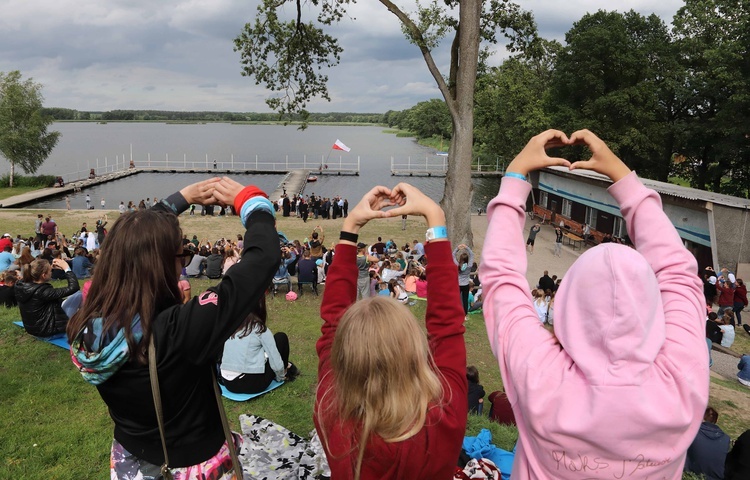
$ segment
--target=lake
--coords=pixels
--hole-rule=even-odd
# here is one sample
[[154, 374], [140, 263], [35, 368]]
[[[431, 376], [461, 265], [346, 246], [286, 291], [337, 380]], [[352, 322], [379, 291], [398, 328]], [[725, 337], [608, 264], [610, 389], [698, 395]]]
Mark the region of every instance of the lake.
[[[319, 176], [318, 182], [308, 184], [304, 193], [328, 196], [340, 195], [355, 204], [373, 185], [382, 184], [392, 186], [401, 181], [406, 181], [418, 187], [435, 200], [442, 198], [444, 177], [393, 177], [390, 172], [391, 162], [443, 162], [434, 150], [420, 145], [413, 139], [383, 133], [384, 127], [360, 126], [311, 126], [304, 130], [282, 125], [238, 125], [223, 123], [194, 124], [132, 123], [62, 123], [53, 124], [52, 129], [61, 132], [61, 141], [37, 173], [63, 176], [67, 179], [86, 177], [89, 169], [95, 168], [99, 174], [125, 167], [132, 158], [137, 164], [169, 162], [175, 164], [184, 162], [200, 167], [216, 163], [222, 169], [245, 162], [306, 162], [360, 163], [360, 176]], [[161, 198], [190, 183], [206, 178], [208, 174], [172, 173], [143, 173], [88, 188], [70, 196], [72, 208], [85, 208], [85, 194], [90, 194], [94, 205], [98, 208], [101, 197], [105, 198], [107, 208], [116, 210], [118, 203], [156, 197]], [[498, 178], [475, 178], [473, 208], [483, 207], [497, 192], [500, 183]], [[278, 186], [284, 176], [279, 174], [233, 175], [237, 181], [247, 184], [252, 183], [269, 192]], [[26, 208], [65, 208], [64, 196], [59, 196]], [[351, 149], [349, 153], [330, 149], [338, 138]]]

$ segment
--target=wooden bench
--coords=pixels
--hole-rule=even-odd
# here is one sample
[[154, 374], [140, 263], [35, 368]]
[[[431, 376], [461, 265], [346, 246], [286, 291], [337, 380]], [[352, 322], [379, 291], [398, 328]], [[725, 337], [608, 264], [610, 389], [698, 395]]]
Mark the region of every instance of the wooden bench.
[[580, 223], [558, 214], [556, 216], [556, 225], [559, 225], [559, 221], [562, 220], [566, 228], [564, 230], [569, 230], [569, 232], [581, 237], [587, 245], [595, 245], [600, 244], [604, 236], [603, 233], [593, 229], [590, 229], [589, 238], [583, 239], [583, 231], [584, 225]]
[[569, 232], [563, 230], [563, 238], [564, 236], [563, 242], [564, 244], [565, 239], [568, 238], [568, 244], [573, 246], [575, 250], [581, 248], [583, 242], [583, 238], [579, 237], [579, 236]]
[[712, 345], [712, 349], [719, 352], [738, 358], [742, 358], [742, 355], [726, 347], [724, 347], [717, 343], [713, 343]]
[[552, 215], [551, 210], [546, 209], [540, 206], [535, 204], [533, 207], [533, 215], [539, 217], [541, 221], [540, 223], [544, 224], [547, 221], [551, 219]]

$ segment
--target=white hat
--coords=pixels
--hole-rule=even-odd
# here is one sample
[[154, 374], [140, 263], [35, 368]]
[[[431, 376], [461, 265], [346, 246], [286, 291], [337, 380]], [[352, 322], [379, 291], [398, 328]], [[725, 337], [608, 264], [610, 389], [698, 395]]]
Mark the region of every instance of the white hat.
[[716, 283], [717, 278], [714, 276], [710, 276], [708, 280], [711, 285], [715, 285]]
[[11, 237], [11, 234], [10, 233], [6, 233], [2, 236], [5, 237]]

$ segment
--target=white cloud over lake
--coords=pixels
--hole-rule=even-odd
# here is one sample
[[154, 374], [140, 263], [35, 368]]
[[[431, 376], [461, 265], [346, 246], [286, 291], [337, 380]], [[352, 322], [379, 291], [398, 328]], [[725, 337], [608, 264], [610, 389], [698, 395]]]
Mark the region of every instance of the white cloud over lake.
[[[244, 25], [254, 17], [257, 0], [0, 0], [0, 71], [18, 70], [44, 84], [45, 105], [88, 110], [127, 109], [268, 111], [264, 101], [268, 92], [240, 73], [239, 55], [233, 51], [233, 41]], [[329, 71], [331, 102], [317, 100], [310, 103], [310, 110], [373, 112], [407, 108], [419, 101], [440, 96], [417, 48], [404, 39], [397, 19], [375, 0], [361, 0], [350, 9], [351, 19], [345, 19], [333, 29], [345, 50], [340, 65]], [[644, 14], [656, 13], [668, 23], [684, 2], [676, 0], [654, 1], [618, 0], [610, 2], [531, 0], [518, 2], [534, 14], [542, 36], [562, 41], [567, 30], [587, 12], [603, 9], [623, 11], [633, 9]], [[436, 62], [443, 72], [447, 71], [448, 53], [443, 47], [434, 53]], [[504, 53], [501, 47], [494, 61], [499, 62]], [[291, 15], [294, 9], [291, 3], [287, 10]]]

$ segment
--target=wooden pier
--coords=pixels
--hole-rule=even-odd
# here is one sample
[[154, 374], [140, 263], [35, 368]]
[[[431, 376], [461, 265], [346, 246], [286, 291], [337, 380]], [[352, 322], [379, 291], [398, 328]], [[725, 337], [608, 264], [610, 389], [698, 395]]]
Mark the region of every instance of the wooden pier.
[[240, 168], [231, 169], [182, 167], [180, 168], [151, 166], [153, 167], [137, 167], [97, 176], [91, 179], [79, 180], [67, 183], [62, 187], [56, 187], [44, 188], [0, 200], [0, 208], [17, 208], [27, 204], [43, 201], [48, 198], [84, 190], [89, 187], [112, 181], [140, 173], [196, 173], [219, 176], [243, 174], [247, 175], [260, 174], [285, 173], [285, 176], [269, 198], [273, 201], [278, 200], [285, 191], [290, 196], [302, 194], [311, 174], [318, 175], [358, 175], [358, 172], [349, 171], [345, 172], [334, 170], [312, 171], [308, 169], [295, 169], [288, 171], [275, 171]]
[[45, 188], [6, 198], [0, 201], [0, 208], [18, 208], [25, 204], [32, 203], [44, 200], [50, 197], [82, 190], [88, 187], [112, 181], [136, 174], [139, 171], [135, 169], [129, 169], [98, 176], [92, 179], [79, 180], [67, 183], [62, 187], [55, 187]]

